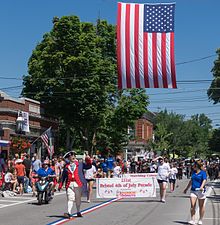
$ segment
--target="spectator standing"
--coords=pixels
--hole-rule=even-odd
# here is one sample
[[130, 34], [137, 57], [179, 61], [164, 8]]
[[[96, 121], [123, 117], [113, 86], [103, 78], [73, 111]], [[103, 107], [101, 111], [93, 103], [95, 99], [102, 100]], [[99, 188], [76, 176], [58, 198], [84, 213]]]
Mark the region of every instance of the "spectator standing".
[[28, 155], [27, 153], [23, 161], [23, 165], [25, 166], [25, 170], [27, 178], [31, 177], [30, 176], [30, 172], [32, 163], [30, 157], [29, 153]]
[[114, 160], [112, 155], [108, 155], [110, 156], [107, 158], [106, 164], [107, 162], [108, 172], [108, 178], [110, 178], [113, 171], [115, 161]]
[[7, 169], [10, 170], [13, 168], [13, 170], [15, 165], [14, 162], [12, 155], [11, 157], [10, 155], [7, 161]]
[[103, 172], [103, 176], [104, 178], [107, 177], [108, 171], [108, 167], [106, 162], [102, 157], [101, 162], [101, 167]]
[[118, 162], [117, 161], [116, 165], [113, 170], [113, 177], [116, 178], [120, 178], [121, 176], [122, 170], [120, 166], [120, 163]]
[[33, 156], [32, 167], [32, 172], [36, 172], [35, 173], [42, 167], [42, 163], [40, 159], [39, 159], [37, 154], [35, 152]]
[[133, 158], [130, 164], [130, 172], [132, 173], [136, 173], [137, 162], [136, 162], [134, 158]]
[[4, 159], [2, 153], [0, 153], [0, 172], [6, 172], [6, 164]]
[[157, 171], [157, 166], [153, 160], [150, 165], [150, 173], [156, 173]]
[[180, 162], [177, 168], [178, 172], [177, 175], [177, 177], [180, 181], [183, 177], [183, 166]]
[[24, 179], [26, 174], [25, 170], [25, 166], [21, 163], [24, 162], [20, 159], [18, 159], [17, 158], [15, 167], [17, 178], [17, 179], [19, 186], [19, 192], [22, 196], [23, 195], [24, 185]]
[[38, 159], [38, 155], [35, 153], [34, 152], [33, 159], [30, 171], [30, 175], [29, 178], [30, 176], [32, 186], [33, 194], [32, 196], [35, 197], [36, 195], [36, 187], [35, 185], [38, 180], [38, 178], [36, 178], [37, 172], [41, 167], [42, 166], [42, 162]]

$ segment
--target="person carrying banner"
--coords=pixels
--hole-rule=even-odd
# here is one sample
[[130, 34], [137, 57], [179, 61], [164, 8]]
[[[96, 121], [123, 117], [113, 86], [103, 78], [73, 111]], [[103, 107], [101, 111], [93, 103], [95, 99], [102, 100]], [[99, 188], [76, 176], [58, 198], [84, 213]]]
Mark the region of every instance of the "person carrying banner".
[[74, 151], [69, 151], [71, 152], [67, 152], [64, 156], [65, 159], [68, 159], [68, 163], [65, 166], [64, 170], [63, 170], [61, 179], [58, 190], [60, 191], [65, 181], [66, 186], [67, 204], [68, 213], [64, 213], [64, 217], [69, 218], [71, 218], [72, 213], [71, 213], [73, 205], [74, 200], [76, 204], [77, 213], [77, 217], [82, 217], [80, 210], [81, 203], [82, 189], [82, 181], [80, 180], [78, 168], [79, 166], [78, 160], [76, 159], [76, 155]]

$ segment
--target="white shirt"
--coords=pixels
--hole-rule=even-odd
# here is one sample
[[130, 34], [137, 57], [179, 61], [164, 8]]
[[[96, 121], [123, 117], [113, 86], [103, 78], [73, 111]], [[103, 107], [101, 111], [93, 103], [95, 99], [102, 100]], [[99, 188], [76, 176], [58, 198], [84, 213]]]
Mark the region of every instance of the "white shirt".
[[116, 166], [113, 170], [113, 177], [120, 177], [121, 171], [121, 167], [120, 166]]
[[94, 179], [94, 175], [96, 172], [96, 168], [93, 164], [92, 167], [90, 169], [84, 170], [85, 178], [86, 179]]
[[169, 163], [164, 163], [161, 165], [160, 163], [158, 166], [158, 172], [157, 179], [160, 180], [167, 180], [170, 172], [170, 168]]
[[156, 168], [157, 168], [156, 164], [151, 164], [150, 167], [150, 171], [151, 173], [155, 173], [156, 172]]
[[9, 172], [8, 171], [5, 175], [4, 179], [6, 183], [10, 183], [12, 181], [12, 177], [13, 175]]
[[176, 175], [178, 172], [177, 168], [175, 167], [174, 167], [170, 169], [169, 179], [176, 179]]

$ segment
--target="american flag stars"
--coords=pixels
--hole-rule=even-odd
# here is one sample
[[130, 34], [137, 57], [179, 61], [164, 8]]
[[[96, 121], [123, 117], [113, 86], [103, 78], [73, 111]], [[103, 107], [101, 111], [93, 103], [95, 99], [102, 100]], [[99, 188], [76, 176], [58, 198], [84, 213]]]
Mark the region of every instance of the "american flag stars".
[[174, 4], [168, 5], [164, 4], [152, 5], [148, 4], [150, 5], [145, 5], [144, 10], [144, 31], [149, 33], [158, 32], [162, 33], [165, 32], [165, 33], [174, 31], [174, 11], [175, 6]]

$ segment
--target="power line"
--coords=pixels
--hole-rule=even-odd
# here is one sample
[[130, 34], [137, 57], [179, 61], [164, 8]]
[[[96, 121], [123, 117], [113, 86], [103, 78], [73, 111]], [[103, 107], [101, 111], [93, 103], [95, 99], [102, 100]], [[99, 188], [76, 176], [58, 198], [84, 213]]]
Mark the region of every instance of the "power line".
[[[186, 64], [202, 61], [215, 56], [217, 55], [217, 53], [212, 55], [211, 55], [195, 59], [187, 61], [176, 63], [176, 66]], [[77, 79], [78, 78], [79, 80], [79, 75], [77, 78], [75, 77], [58, 78], [53, 77], [51, 78], [52, 77], [38, 78], [42, 80], [48, 79], [50, 79], [54, 78], [52, 79], [64, 80], [73, 79]], [[23, 80], [23, 78], [21, 77], [8, 77], [0, 76], [0, 79], [11, 80]], [[185, 82], [189, 83], [192, 82], [209, 82], [212, 80], [192, 80], [190, 81], [177, 81], [177, 83], [181, 83]], [[85, 77], [89, 77], [91, 75], [88, 75]], [[102, 75], [105, 76], [109, 76], [107, 75]], [[92, 76], [93, 76], [92, 74], [91, 77]]]
[[18, 86], [13, 86], [0, 88], [0, 90], [5, 90], [16, 89], [24, 87], [22, 86], [24, 85], [20, 85]]
[[216, 56], [218, 54], [215, 54], [207, 56], [204, 57], [191, 60], [183, 62], [177, 63], [175, 64], [177, 65], [181, 65], [195, 62], [202, 61], [209, 58]]

